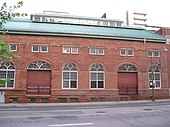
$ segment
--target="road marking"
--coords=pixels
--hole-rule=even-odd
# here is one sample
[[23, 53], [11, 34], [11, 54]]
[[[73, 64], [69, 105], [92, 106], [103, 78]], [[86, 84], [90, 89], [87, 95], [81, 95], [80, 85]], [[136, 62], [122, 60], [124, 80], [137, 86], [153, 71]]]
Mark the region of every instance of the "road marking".
[[49, 125], [47, 126], [54, 127], [58, 127], [71, 126], [80, 126], [89, 125], [93, 125], [93, 123], [77, 123], [73, 124], [61, 124], [53, 125]]

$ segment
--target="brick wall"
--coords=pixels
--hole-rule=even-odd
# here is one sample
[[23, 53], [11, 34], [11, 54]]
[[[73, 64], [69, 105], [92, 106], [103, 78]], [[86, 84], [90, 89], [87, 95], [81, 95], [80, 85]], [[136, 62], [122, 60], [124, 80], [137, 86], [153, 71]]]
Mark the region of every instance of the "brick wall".
[[[159, 43], [152, 43], [146, 42], [146, 43], [134, 41], [111, 40], [107, 39], [78, 38], [66, 37], [42, 36], [20, 35], [5, 35], [4, 40], [7, 43], [17, 43], [17, 51], [13, 52], [20, 57], [13, 60], [16, 67], [16, 73], [15, 90], [9, 90], [6, 94], [6, 102], [9, 102], [9, 98], [16, 97], [18, 96], [20, 102], [27, 102], [27, 98], [30, 98], [30, 96], [26, 95], [27, 75], [27, 66], [31, 63], [35, 61], [42, 61], [46, 62], [50, 64], [52, 69], [51, 72], [52, 73], [51, 86], [52, 91], [50, 96], [31, 96], [39, 99], [41, 98], [48, 98], [50, 102], [58, 102], [58, 98], [67, 98], [68, 102], [70, 102], [69, 98], [77, 98], [80, 102], [93, 100], [91, 99], [95, 97], [97, 101], [102, 100], [107, 101], [120, 100], [120, 97], [118, 93], [118, 80], [117, 75], [118, 67], [123, 64], [128, 63], [134, 65], [138, 70], [138, 88], [139, 94], [138, 99], [147, 98], [151, 95], [150, 90], [148, 86], [148, 70], [151, 64], [151, 58], [147, 58], [147, 49], [153, 49], [161, 51], [161, 57], [159, 58], [153, 58], [153, 63], [157, 63], [161, 59], [162, 61], [162, 67], [161, 71], [162, 75], [161, 79], [162, 83], [162, 89], [156, 91], [161, 91], [156, 94], [157, 98], [164, 98], [168, 97], [168, 90], [167, 59], [167, 55], [164, 51], [167, 45]], [[68, 62], [74, 62], [78, 67], [78, 89], [74, 90], [62, 90], [62, 69], [63, 65]], [[91, 64], [98, 62], [104, 65], [105, 73], [105, 90], [93, 90], [89, 89], [89, 69]], [[50, 47], [48, 53], [39, 53], [31, 52], [31, 46], [35, 44], [41, 45], [46, 44]], [[79, 54], [62, 54], [62, 45], [79, 46]], [[105, 55], [102, 56], [92, 55], [89, 54], [89, 47], [105, 47]], [[135, 50], [135, 55], [131, 57], [120, 56], [119, 48], [131, 48]], [[16, 90], [21, 91], [16, 93]], [[147, 92], [147, 94], [144, 93]]]

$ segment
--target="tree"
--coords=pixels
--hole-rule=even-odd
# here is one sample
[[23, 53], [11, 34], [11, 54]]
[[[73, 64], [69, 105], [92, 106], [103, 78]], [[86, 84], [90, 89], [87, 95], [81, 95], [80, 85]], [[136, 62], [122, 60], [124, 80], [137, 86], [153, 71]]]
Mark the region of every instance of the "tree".
[[[0, 30], [2, 34], [1, 33], [0, 40], [0, 63], [3, 60], [9, 60], [14, 58], [17, 57], [17, 56], [12, 53], [10, 49], [10, 46], [8, 44], [4, 43], [3, 39], [3, 35], [8, 33], [7, 32], [7, 31], [3, 25], [3, 23], [4, 23], [9, 20], [10, 20], [15, 17], [26, 16], [28, 15], [25, 13], [16, 13], [15, 11], [22, 6], [23, 6], [23, 1], [20, 1], [14, 5], [10, 6], [7, 5], [7, 3], [3, 3], [1, 7], [0, 8]], [[6, 83], [4, 82], [8, 81], [8, 78], [7, 80], [0, 80], [0, 85]]]
[[[23, 7], [23, 1], [19, 1], [16, 5], [10, 6], [9, 6], [5, 3], [3, 3], [0, 9], [0, 30], [2, 31], [2, 35], [6, 34], [7, 32], [3, 25], [3, 23], [4, 23], [9, 20], [10, 20], [15, 17], [26, 16], [28, 15], [25, 13], [16, 13], [15, 10], [21, 7], [22, 5]], [[0, 59], [4, 59], [8, 60], [13, 58], [17, 56], [13, 54], [12, 55], [12, 51], [11, 53], [9, 45], [4, 43], [3, 41], [3, 37], [1, 35], [0, 37]]]

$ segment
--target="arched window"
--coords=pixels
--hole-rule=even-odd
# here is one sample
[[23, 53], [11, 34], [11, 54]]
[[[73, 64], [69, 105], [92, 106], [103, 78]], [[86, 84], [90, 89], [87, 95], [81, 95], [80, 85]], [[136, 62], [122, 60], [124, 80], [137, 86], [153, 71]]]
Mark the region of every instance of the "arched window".
[[0, 81], [2, 82], [0, 86], [0, 88], [14, 88], [15, 76], [15, 68], [13, 63], [9, 62], [5, 62], [1, 64], [0, 65]]
[[101, 64], [97, 63], [96, 63], [92, 65], [90, 69], [90, 88], [94, 89], [97, 88], [104, 88], [104, 84], [105, 78], [104, 68]]
[[28, 65], [27, 69], [41, 70], [50, 70], [50, 65], [48, 63], [40, 61], [36, 61], [38, 62], [34, 62]]
[[78, 86], [77, 87], [78, 83], [78, 70], [76, 64], [72, 63], [68, 63], [64, 65], [62, 71], [62, 88], [66, 89], [77, 88]]
[[161, 78], [160, 67], [156, 65], [155, 65], [149, 68], [149, 85], [151, 89], [154, 85], [154, 88], [161, 88]]
[[137, 68], [134, 66], [130, 64], [125, 64], [121, 66], [120, 66], [118, 70], [118, 72], [137, 72]]

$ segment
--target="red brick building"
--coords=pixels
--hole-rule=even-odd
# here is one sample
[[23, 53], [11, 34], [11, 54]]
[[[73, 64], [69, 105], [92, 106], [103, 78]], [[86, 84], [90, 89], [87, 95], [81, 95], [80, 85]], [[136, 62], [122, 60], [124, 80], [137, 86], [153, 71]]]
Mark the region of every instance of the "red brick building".
[[170, 95], [170, 44], [169, 46], [170, 42], [170, 28], [168, 27], [164, 27], [166, 28], [162, 28], [157, 31], [157, 33], [162, 35], [166, 38], [167, 42], [166, 41], [167, 47], [167, 53], [168, 51], [167, 55], [167, 59], [168, 73], [168, 77], [169, 91], [169, 97]]
[[[4, 24], [8, 30], [8, 34], [4, 36], [4, 41], [11, 45], [11, 50], [20, 57], [10, 61], [5, 61], [1, 60], [0, 73], [0, 79], [10, 78], [10, 81], [0, 87], [1, 95], [1, 100], [7, 103], [12, 102], [26, 103], [29, 102], [75, 102], [100, 101], [114, 101], [125, 100], [148, 99], [154, 96], [156, 98], [169, 98], [168, 75], [167, 50], [166, 40], [164, 37], [150, 31], [139, 28], [118, 27], [122, 22], [104, 19], [89, 19], [90, 24], [75, 23], [77, 24], [62, 22], [57, 19], [49, 17], [47, 18], [40, 14], [38, 18], [33, 14], [31, 20], [27, 19], [15, 19]], [[92, 24], [91, 20], [97, 20], [97, 24]], [[119, 25], [112, 27], [113, 23], [118, 23]], [[155, 86], [153, 94], [152, 83]], [[85, 17], [78, 17], [84, 20], [85, 20]], [[106, 24], [100, 27], [100, 23]], [[5, 98], [2, 98], [2, 94], [5, 94]]]

